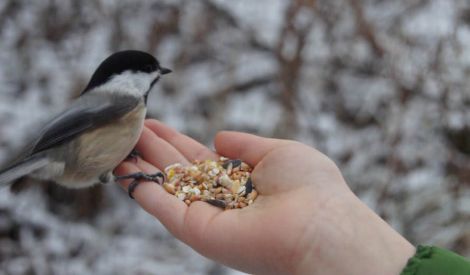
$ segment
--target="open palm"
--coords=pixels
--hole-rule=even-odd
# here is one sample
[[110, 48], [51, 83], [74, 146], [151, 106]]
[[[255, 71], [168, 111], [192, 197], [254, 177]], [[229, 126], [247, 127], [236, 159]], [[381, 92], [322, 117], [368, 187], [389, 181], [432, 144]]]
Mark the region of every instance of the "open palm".
[[[348, 188], [335, 164], [325, 156], [311, 147], [292, 141], [263, 138], [238, 132], [220, 132], [215, 139], [216, 153], [194, 140], [155, 120], [147, 120], [137, 147], [143, 157], [136, 162], [128, 161], [122, 163], [116, 170], [116, 174], [121, 175], [142, 171], [151, 174], [161, 171], [167, 166], [174, 163], [189, 164], [192, 160], [217, 159], [221, 155], [233, 159], [241, 159], [254, 167], [252, 180], [260, 195], [253, 204], [245, 208], [225, 211], [201, 201], [195, 202], [188, 206], [153, 182], [142, 182], [133, 193], [136, 201], [148, 212], [162, 222], [172, 234], [192, 247], [201, 254], [230, 266], [244, 271], [262, 274], [288, 274], [308, 272], [312, 274], [327, 274], [328, 268], [333, 272], [341, 272], [334, 265], [330, 254], [335, 253], [335, 258], [345, 254], [344, 247], [356, 245], [356, 238], [371, 238], [369, 229], [361, 230], [356, 221], [376, 219], [379, 223], [372, 223], [375, 232], [380, 229], [398, 236], [379, 218], [359, 201]], [[323, 272], [310, 272], [312, 263]], [[351, 209], [357, 209], [355, 220], [351, 219]], [[405, 247], [407, 243], [402, 237], [401, 244], [397, 249]], [[126, 189], [129, 182], [121, 182]]]

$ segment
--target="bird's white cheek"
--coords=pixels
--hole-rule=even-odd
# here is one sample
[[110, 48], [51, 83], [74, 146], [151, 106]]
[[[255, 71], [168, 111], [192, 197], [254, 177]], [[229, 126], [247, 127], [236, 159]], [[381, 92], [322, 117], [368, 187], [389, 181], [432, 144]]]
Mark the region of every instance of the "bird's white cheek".
[[137, 73], [133, 72], [125, 72], [115, 76], [105, 84], [96, 89], [97, 92], [112, 93], [124, 94], [129, 95], [140, 97], [145, 95], [149, 89], [153, 80], [160, 74], [157, 72], [149, 74], [141, 72]]

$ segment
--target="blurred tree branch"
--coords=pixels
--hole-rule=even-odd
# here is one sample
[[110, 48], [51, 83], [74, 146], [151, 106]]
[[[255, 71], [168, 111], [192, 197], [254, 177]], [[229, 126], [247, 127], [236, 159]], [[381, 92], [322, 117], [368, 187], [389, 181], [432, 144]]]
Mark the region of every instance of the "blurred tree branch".
[[278, 130], [277, 136], [290, 138], [292, 133], [296, 132], [297, 128], [297, 122], [295, 105], [301, 69], [303, 64], [303, 50], [306, 45], [306, 41], [313, 25], [314, 18], [311, 14], [315, 5], [315, 1], [309, 0], [297, 0], [291, 1], [284, 14], [284, 23], [281, 29], [277, 40], [277, 44], [275, 49], [275, 53], [279, 66], [279, 73], [278, 78], [280, 85], [280, 102], [284, 109], [284, 113], [280, 122], [277, 128]]

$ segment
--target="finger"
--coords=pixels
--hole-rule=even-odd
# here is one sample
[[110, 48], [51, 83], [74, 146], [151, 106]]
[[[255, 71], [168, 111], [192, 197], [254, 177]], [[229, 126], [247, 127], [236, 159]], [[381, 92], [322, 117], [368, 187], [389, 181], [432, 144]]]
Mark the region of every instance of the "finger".
[[[155, 217], [174, 235], [179, 238], [182, 236], [182, 230], [184, 222], [184, 217], [188, 208], [185, 203], [181, 201], [174, 196], [166, 192], [161, 186], [154, 182], [150, 182], [142, 181], [136, 188], [133, 193], [135, 199], [143, 209]], [[116, 175], [125, 175], [141, 171], [150, 174], [158, 173], [159, 171], [156, 167], [143, 160], [139, 160], [137, 164], [127, 161], [118, 166], [115, 171]], [[132, 180], [123, 180], [118, 183], [127, 191], [128, 186]]]
[[[165, 193], [180, 204], [183, 205], [184, 211], [183, 217], [179, 217], [177, 223], [174, 222], [172, 215], [175, 215], [176, 211], [171, 204], [169, 208], [157, 207], [154, 201], [150, 200], [148, 205], [144, 205], [145, 201], [135, 196], [136, 199], [143, 208], [162, 222], [166, 227], [175, 226], [174, 230], [177, 234], [176, 237], [192, 246], [203, 246], [207, 236], [210, 236], [212, 231], [215, 229], [213, 223], [218, 215], [225, 212], [224, 211], [205, 202], [200, 201], [192, 202], [189, 207], [174, 196], [169, 194], [162, 188], [159, 188]], [[144, 161], [137, 164], [137, 165], [144, 173], [156, 173], [159, 171], [150, 164]], [[144, 197], [149, 195], [143, 193], [147, 190], [142, 191]], [[167, 223], [169, 219], [172, 223]], [[139, 186], [136, 190], [141, 187]]]
[[[181, 201], [174, 196], [166, 192], [162, 187], [155, 183], [142, 181], [134, 191], [133, 195], [135, 199], [143, 209], [158, 219], [174, 236], [190, 245], [204, 246], [203, 241], [208, 229], [212, 227], [212, 222], [215, 216], [223, 212], [223, 210], [200, 201], [194, 202], [188, 207]], [[144, 160], [140, 160], [137, 164], [130, 162], [124, 162], [119, 166], [115, 170], [116, 175], [124, 175], [141, 171], [145, 173], [153, 174], [159, 172], [159, 170]], [[119, 181], [119, 183], [126, 191], [131, 180]]]
[[174, 147], [190, 161], [199, 160], [204, 160], [209, 159], [216, 160], [218, 159], [218, 155], [207, 147], [193, 139], [181, 133], [166, 125], [159, 121], [153, 119], [149, 119], [145, 121], [145, 126]]
[[270, 151], [281, 146], [289, 144], [291, 141], [275, 139], [265, 138], [246, 133], [226, 131], [222, 131], [217, 134], [215, 138], [215, 147], [218, 154], [234, 159], [239, 158], [251, 165], [254, 166]]
[[155, 133], [145, 127], [142, 132], [141, 136], [135, 148], [141, 153], [142, 158], [159, 169], [163, 170], [169, 165], [176, 163], [180, 163], [185, 165], [189, 164], [188, 160], [184, 157], [185, 156], [169, 143], [155, 134]]
[[195, 202], [191, 203], [187, 211], [182, 229], [182, 234], [183, 238], [182, 240], [192, 247], [201, 250], [206, 246], [208, 246], [207, 241], [209, 239], [207, 234], [209, 229], [214, 227], [213, 226], [214, 221], [218, 219], [217, 218], [226, 214], [223, 209], [216, 207], [211, 205], [206, 202], [200, 201]]

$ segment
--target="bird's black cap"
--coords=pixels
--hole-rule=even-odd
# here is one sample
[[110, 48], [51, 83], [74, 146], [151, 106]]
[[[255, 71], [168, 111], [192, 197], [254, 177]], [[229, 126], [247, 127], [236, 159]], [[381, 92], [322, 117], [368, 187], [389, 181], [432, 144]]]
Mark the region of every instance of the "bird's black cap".
[[87, 86], [81, 94], [83, 94], [92, 89], [103, 84], [114, 75], [119, 74], [125, 71], [146, 72], [151, 72], [160, 70], [161, 74], [166, 74], [172, 71], [169, 69], [160, 67], [158, 60], [150, 54], [142, 51], [132, 50], [126, 50], [124, 51], [116, 52], [104, 60], [98, 67], [92, 76]]

